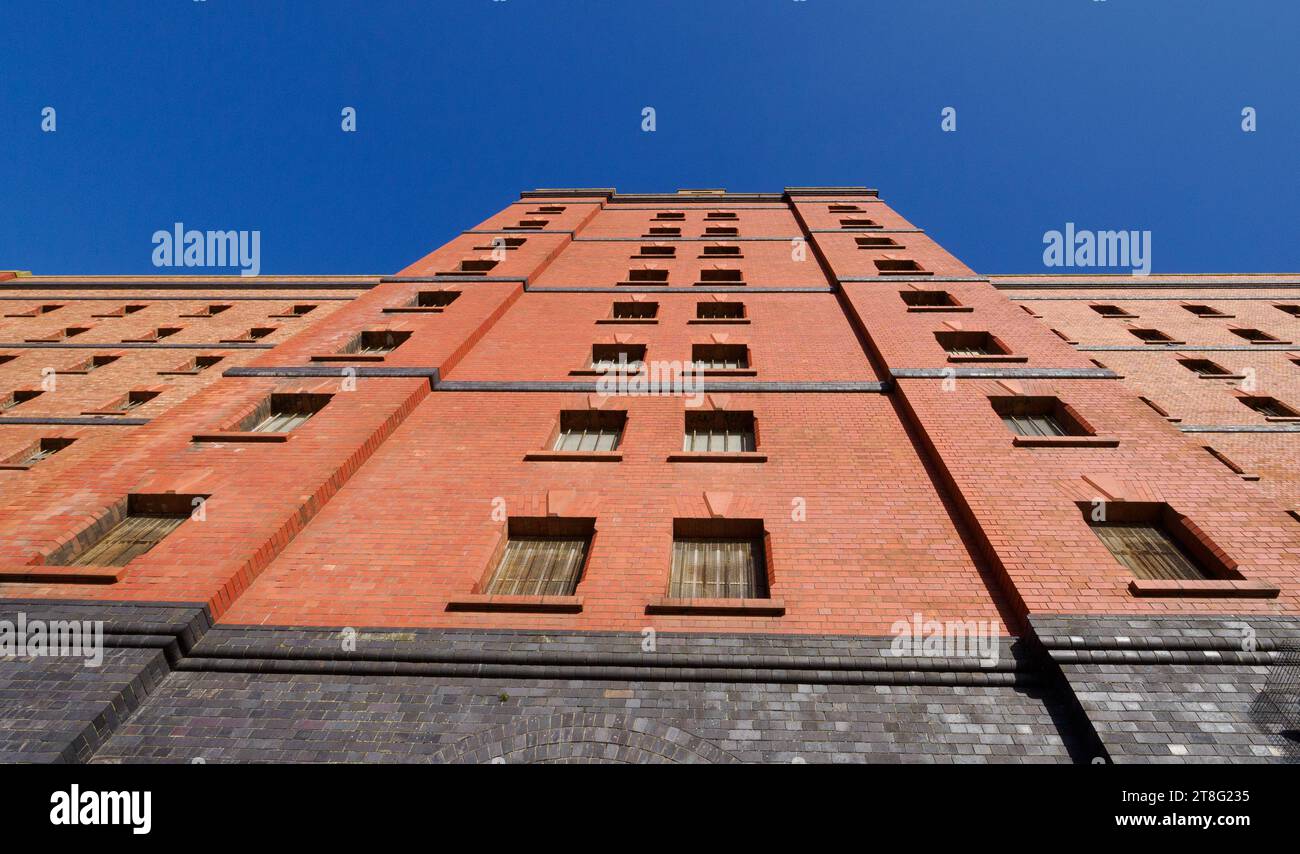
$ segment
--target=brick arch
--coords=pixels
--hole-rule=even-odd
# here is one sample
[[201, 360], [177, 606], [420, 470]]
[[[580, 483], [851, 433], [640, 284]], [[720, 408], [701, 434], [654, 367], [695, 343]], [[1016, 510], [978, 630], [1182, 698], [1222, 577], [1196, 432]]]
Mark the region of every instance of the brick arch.
[[446, 746], [432, 757], [435, 762], [457, 764], [478, 764], [503, 761], [508, 764], [576, 762], [626, 764], [726, 764], [741, 762], [738, 758], [689, 732], [648, 718], [627, 718], [617, 715], [586, 713], [572, 713], [544, 716], [531, 716], [472, 735]]

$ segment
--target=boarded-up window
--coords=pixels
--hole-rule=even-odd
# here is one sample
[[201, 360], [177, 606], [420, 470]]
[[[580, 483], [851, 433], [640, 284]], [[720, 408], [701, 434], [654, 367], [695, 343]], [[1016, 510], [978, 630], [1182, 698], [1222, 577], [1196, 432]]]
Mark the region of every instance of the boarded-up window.
[[754, 417], [750, 411], [716, 411], [688, 412], [685, 417], [685, 432], [683, 446], [684, 452], [750, 452], [756, 449]]
[[768, 596], [767, 571], [764, 554], [761, 522], [741, 520], [725, 520], [720, 525], [710, 524], [715, 520], [677, 520], [675, 524], [671, 575], [668, 595], [673, 598], [764, 599]]
[[582, 573], [593, 530], [592, 520], [555, 518], [541, 519], [510, 519], [508, 536], [499, 561], [483, 591], [492, 595], [525, 596], [573, 596]]
[[1092, 527], [1097, 536], [1116, 558], [1139, 578], [1153, 580], [1204, 580], [1210, 578], [1178, 544], [1157, 523], [1094, 523]]
[[551, 450], [560, 451], [612, 451], [617, 449], [626, 421], [626, 411], [582, 410], [561, 411], [559, 429]]

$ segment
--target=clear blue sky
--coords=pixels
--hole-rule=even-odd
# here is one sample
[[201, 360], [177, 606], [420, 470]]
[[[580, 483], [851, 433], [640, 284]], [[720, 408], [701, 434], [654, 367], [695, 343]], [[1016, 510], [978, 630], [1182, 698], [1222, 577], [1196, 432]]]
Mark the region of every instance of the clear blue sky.
[[[504, 0], [277, 2], [273, 0], [66, 0], [57, 3], [0, 0], [0, 266], [44, 273], [149, 273], [153, 232], [179, 221], [198, 229], [259, 229], [264, 273], [392, 273], [536, 186], [614, 186], [626, 192], [709, 186], [741, 191], [778, 190], [786, 185], [867, 184], [979, 272], [1042, 272], [1042, 235], [1071, 221], [1086, 229], [1151, 229], [1155, 271], [1300, 271], [1300, 3], [1290, 0], [940, 0], [888, 3], [865, 0]], [[358, 132], [342, 133], [340, 111], [347, 105], [358, 111]], [[944, 106], [957, 108], [957, 133], [939, 130]], [[642, 107], [657, 109], [657, 132], [640, 131]], [[41, 133], [41, 110], [57, 109], [57, 132]], [[1245, 105], [1258, 110], [1257, 132], [1240, 130]]]

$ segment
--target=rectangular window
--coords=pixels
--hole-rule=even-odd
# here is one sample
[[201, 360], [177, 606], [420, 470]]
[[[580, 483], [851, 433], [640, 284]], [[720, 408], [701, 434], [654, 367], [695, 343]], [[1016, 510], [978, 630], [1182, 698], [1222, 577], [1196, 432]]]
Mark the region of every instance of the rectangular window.
[[120, 412], [127, 412], [132, 411], [142, 406], [146, 403], [159, 396], [160, 392], [152, 391], [131, 391], [119, 407]]
[[875, 259], [873, 263], [879, 275], [919, 275], [927, 273], [916, 261], [908, 259]]
[[544, 215], [553, 215], [562, 213], [566, 210], [565, 206], [548, 205], [546, 206], [540, 206], [536, 209], [527, 213], [531, 215], [537, 214]]
[[934, 333], [937, 340], [949, 356], [975, 356], [1006, 355], [1010, 352], [995, 338], [987, 332], [967, 331], [944, 331]]
[[854, 238], [855, 242], [859, 249], [868, 250], [872, 249], [893, 248], [903, 248], [894, 238], [882, 236], [860, 236]]
[[42, 391], [32, 390], [21, 390], [13, 392], [0, 401], [0, 411], [6, 411], [14, 408], [41, 395]]
[[341, 352], [349, 354], [377, 355], [390, 353], [406, 341], [411, 335], [411, 331], [395, 330], [378, 330], [376, 331], [364, 331], [346, 348]]
[[1147, 343], [1162, 343], [1174, 341], [1172, 337], [1156, 329], [1129, 329], [1130, 333], [1139, 339]]
[[1117, 560], [1126, 567], [1138, 578], [1152, 580], [1206, 580], [1210, 578], [1160, 525], [1154, 522], [1114, 522], [1110, 523], [1092, 523], [1092, 530]]
[[1228, 315], [1223, 312], [1208, 305], [1189, 304], [1181, 306], [1186, 310], [1199, 317], [1227, 317]]
[[700, 453], [705, 452], [751, 452], [756, 450], [754, 413], [747, 411], [726, 411], [716, 410], [705, 412], [687, 412], [685, 416], [685, 428], [683, 451]]
[[657, 315], [659, 304], [655, 302], [644, 302], [631, 301], [627, 302], [614, 302], [612, 309], [612, 319], [654, 319]]
[[768, 582], [761, 523], [756, 520], [724, 520], [719, 524], [712, 524], [717, 520], [698, 520], [684, 519], [674, 521], [673, 555], [668, 595], [673, 598], [692, 599], [752, 599], [768, 597]]
[[410, 304], [414, 307], [429, 308], [446, 308], [462, 294], [458, 291], [421, 291]]
[[704, 236], [709, 237], [735, 237], [739, 235], [738, 228], [725, 226], [709, 226], [704, 229]]
[[19, 464], [29, 466], [37, 463], [70, 446], [76, 440], [69, 438], [43, 438], [20, 459]]
[[874, 229], [882, 227], [878, 223], [868, 218], [843, 218], [839, 220], [841, 229], [856, 229], [865, 228]]
[[1111, 304], [1096, 304], [1089, 306], [1093, 311], [1104, 317], [1135, 317], [1132, 314], [1118, 306]]
[[1208, 359], [1182, 359], [1178, 361], [1182, 366], [1199, 375], [1210, 377], [1231, 375], [1228, 370]]
[[1254, 343], [1280, 343], [1280, 340], [1274, 336], [1257, 329], [1247, 328], [1242, 329], [1232, 329], [1230, 331], [1242, 338]]
[[482, 276], [486, 274], [499, 264], [497, 261], [488, 259], [468, 259], [460, 261], [456, 269], [448, 273], [443, 273], [440, 275], [465, 275]]
[[317, 413], [330, 401], [332, 395], [324, 394], [298, 393], [272, 394], [268, 401], [250, 416], [242, 426], [247, 432], [281, 433], [288, 432], [300, 426]]
[[1004, 396], [990, 398], [990, 403], [1011, 432], [1020, 436], [1040, 437], [1061, 436], [1085, 436], [1091, 434], [1057, 398], [1044, 396]]
[[655, 218], [657, 220], [678, 220], [676, 221], [684, 220], [685, 217], [684, 212], [665, 211], [656, 213]]
[[908, 307], [925, 307], [929, 308], [952, 307], [960, 307], [959, 303], [947, 291], [926, 291], [913, 290], [900, 292], [901, 299]]
[[1275, 308], [1294, 317], [1300, 317], [1300, 305], [1294, 304], [1274, 304]]
[[703, 246], [701, 253], [701, 257], [741, 257], [741, 250], [739, 246]]
[[581, 578], [594, 529], [593, 520], [549, 517], [541, 519], [509, 519], [508, 537], [498, 563], [483, 590], [488, 595], [511, 596], [573, 596]]
[[832, 213], [845, 213], [860, 212], [863, 210], [860, 206], [855, 204], [840, 203], [838, 204], [832, 204], [828, 205], [828, 211]]
[[591, 369], [604, 372], [615, 370], [623, 370], [638, 371], [646, 356], [646, 345], [618, 344], [596, 344], [592, 346]]
[[632, 283], [654, 285], [667, 285], [669, 274], [667, 270], [653, 269], [635, 268], [630, 270], [629, 269], [627, 281]]
[[551, 450], [558, 451], [612, 451], [618, 448], [627, 418], [626, 411], [586, 410], [567, 410], [561, 412], [559, 428]]
[[739, 302], [705, 301], [697, 303], [696, 314], [697, 319], [715, 320], [720, 319], [743, 319], [745, 315], [745, 305]]
[[697, 370], [733, 370], [749, 368], [749, 352], [747, 346], [738, 344], [694, 344], [692, 348], [692, 360]]
[[123, 566], [154, 548], [166, 537], [180, 527], [191, 514], [194, 500], [205, 496], [178, 495], [169, 493], [164, 495], [131, 495], [127, 502], [126, 515], [105, 530], [89, 545], [65, 556], [57, 554], [46, 560], [50, 565], [78, 566]]
[[527, 242], [527, 238], [513, 237], [506, 237], [496, 236], [492, 238], [490, 245], [483, 245], [472, 247], [476, 251], [489, 251], [499, 249], [509, 251], [515, 250]]
[[744, 284], [742, 271], [737, 269], [723, 269], [714, 268], [710, 269], [702, 269], [700, 273], [700, 284], [740, 285]]
[[648, 229], [646, 237], [678, 237], [681, 233], [681, 227], [668, 227], [652, 227]]
[[735, 220], [738, 218], [736, 212], [716, 211], [706, 213], [705, 220]]
[[1300, 413], [1273, 397], [1261, 396], [1243, 396], [1238, 398], [1243, 404], [1267, 417], [1286, 418], [1300, 417]]
[[540, 219], [523, 219], [514, 226], [506, 226], [505, 230], [509, 231], [518, 230], [539, 231], [545, 228], [549, 221]]
[[670, 246], [646, 245], [641, 245], [638, 256], [633, 257], [674, 257], [676, 252], [676, 247]]

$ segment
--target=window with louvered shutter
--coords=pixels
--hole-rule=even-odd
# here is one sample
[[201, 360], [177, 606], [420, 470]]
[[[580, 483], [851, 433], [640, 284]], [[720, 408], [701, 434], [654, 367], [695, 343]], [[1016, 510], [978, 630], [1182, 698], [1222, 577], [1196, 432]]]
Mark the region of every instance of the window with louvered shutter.
[[675, 598], [767, 598], [766, 572], [761, 541], [756, 539], [697, 538], [677, 537], [674, 541], [669, 596]]
[[589, 538], [571, 538], [511, 535], [506, 545], [500, 561], [484, 592], [494, 595], [548, 596], [571, 596], [575, 593], [585, 559]]
[[1141, 579], [1156, 580], [1205, 580], [1210, 578], [1174, 540], [1158, 525], [1151, 523], [1094, 523], [1091, 528], [1116, 559]]

